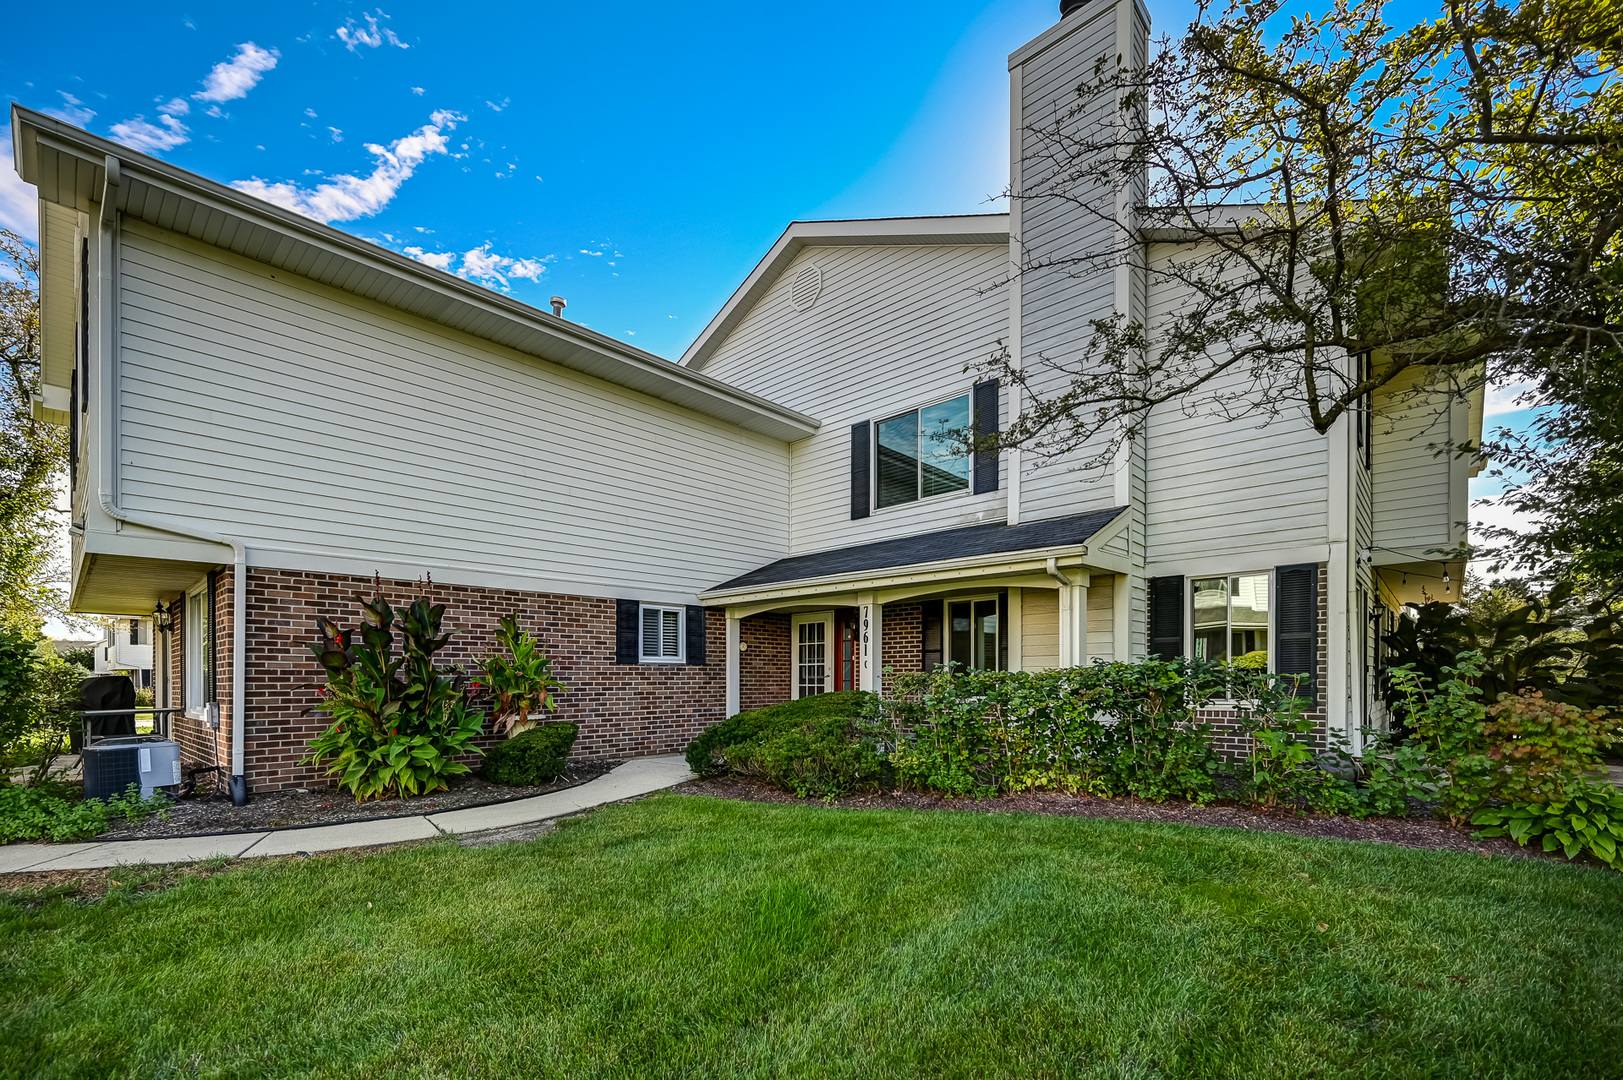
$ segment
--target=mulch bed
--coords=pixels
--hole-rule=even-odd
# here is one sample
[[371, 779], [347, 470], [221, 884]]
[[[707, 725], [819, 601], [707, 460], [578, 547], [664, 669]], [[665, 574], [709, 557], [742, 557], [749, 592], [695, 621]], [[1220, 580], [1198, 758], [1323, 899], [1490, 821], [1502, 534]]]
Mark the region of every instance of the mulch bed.
[[890, 809], [995, 813], [1029, 813], [1230, 828], [1287, 833], [1307, 837], [1377, 842], [1416, 848], [1529, 858], [1551, 858], [1535, 847], [1520, 847], [1508, 838], [1473, 840], [1468, 832], [1430, 818], [1380, 818], [1361, 820], [1343, 816], [1302, 813], [1225, 804], [1200, 806], [1180, 801], [1153, 803], [1133, 798], [1107, 798], [1051, 792], [1034, 792], [980, 799], [966, 798], [948, 799], [938, 795], [907, 792], [886, 792], [824, 800], [804, 800], [759, 780], [734, 777], [692, 780], [673, 789], [680, 793], [769, 803], [797, 803], [841, 809]]
[[372, 800], [358, 805], [351, 796], [336, 788], [285, 790], [253, 796], [245, 807], [234, 807], [224, 791], [182, 799], [163, 813], [132, 824], [120, 819], [94, 841], [163, 838], [254, 831], [289, 827], [334, 824], [400, 816], [411, 816], [521, 799], [574, 787], [602, 776], [621, 762], [610, 760], [571, 761], [564, 773], [548, 784], [535, 786], [512, 786], [493, 783], [475, 775], [453, 779], [451, 789], [413, 798]]

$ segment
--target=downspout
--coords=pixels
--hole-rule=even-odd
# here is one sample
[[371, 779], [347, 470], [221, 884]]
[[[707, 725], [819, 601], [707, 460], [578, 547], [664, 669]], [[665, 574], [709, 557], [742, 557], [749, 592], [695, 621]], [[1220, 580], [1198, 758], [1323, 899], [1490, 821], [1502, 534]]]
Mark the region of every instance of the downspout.
[[1046, 561], [1046, 573], [1063, 587], [1070, 587], [1073, 583], [1070, 578], [1058, 568], [1057, 557], [1050, 556]]
[[[242, 541], [185, 523], [175, 523], [118, 508], [109, 482], [116, 470], [116, 416], [105, 385], [101, 396], [106, 421], [102, 426], [101, 468], [98, 486], [98, 502], [103, 512], [116, 521], [229, 547], [233, 554], [232, 643], [232, 731], [230, 789], [233, 805], [241, 806], [247, 803], [245, 771], [245, 674], [246, 548]], [[106, 180], [102, 195], [101, 214], [103, 249], [99, 267], [102, 290], [104, 372], [111, 376], [112, 348], [116, 339], [108, 315], [115, 286], [109, 229], [115, 222], [117, 191], [122, 176], [118, 159], [110, 154], [105, 159]]]

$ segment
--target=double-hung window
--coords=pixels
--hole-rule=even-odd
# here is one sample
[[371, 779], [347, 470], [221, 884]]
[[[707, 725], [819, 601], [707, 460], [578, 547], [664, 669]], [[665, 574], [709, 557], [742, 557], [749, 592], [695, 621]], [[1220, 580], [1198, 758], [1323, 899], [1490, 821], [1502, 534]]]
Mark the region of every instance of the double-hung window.
[[685, 629], [684, 625], [685, 611], [681, 608], [646, 605], [641, 605], [641, 638], [640, 659], [645, 662], [684, 662], [684, 653]]
[[213, 644], [210, 638], [211, 622], [209, 606], [212, 590], [207, 583], [201, 583], [186, 594], [182, 625], [184, 706], [188, 713], [200, 712], [210, 699]]
[[876, 422], [876, 507], [881, 509], [968, 490], [972, 457], [963, 445], [962, 437], [971, 427], [970, 396], [966, 394]]
[[1264, 572], [1227, 576], [1190, 579], [1191, 607], [1191, 655], [1194, 659], [1235, 663], [1269, 671], [1270, 584], [1271, 574]]

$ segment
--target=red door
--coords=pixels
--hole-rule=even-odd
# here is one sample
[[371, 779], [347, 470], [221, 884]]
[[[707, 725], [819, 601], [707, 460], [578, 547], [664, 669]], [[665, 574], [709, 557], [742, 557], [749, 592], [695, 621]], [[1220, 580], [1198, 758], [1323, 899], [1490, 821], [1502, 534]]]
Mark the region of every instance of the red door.
[[857, 619], [855, 613], [838, 612], [835, 619], [835, 658], [834, 691], [846, 691], [855, 689], [857, 654]]

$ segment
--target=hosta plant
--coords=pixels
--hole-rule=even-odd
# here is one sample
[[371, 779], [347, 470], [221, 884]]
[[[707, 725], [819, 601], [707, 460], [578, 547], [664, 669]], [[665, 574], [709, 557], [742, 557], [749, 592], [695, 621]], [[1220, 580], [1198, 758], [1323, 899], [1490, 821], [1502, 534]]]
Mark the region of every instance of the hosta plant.
[[[412, 796], [446, 788], [450, 777], [471, 771], [458, 757], [479, 751], [471, 744], [482, 728], [482, 715], [472, 707], [465, 674], [436, 668], [433, 655], [445, 647], [452, 634], [442, 631], [445, 608], [420, 598], [399, 614], [378, 593], [370, 600], [355, 594], [363, 612], [361, 622], [347, 631], [330, 618], [316, 621], [322, 639], [310, 646], [327, 675], [316, 710], [329, 716], [333, 723], [311, 743], [308, 763], [320, 765], [359, 801], [375, 797]], [[401, 650], [395, 655], [397, 621]]]
[[493, 699], [491, 714], [494, 732], [505, 731], [510, 738], [540, 724], [544, 712], [556, 709], [555, 695], [567, 688], [551, 673], [551, 662], [528, 632], [520, 630], [515, 614], [501, 618], [496, 638], [508, 655], [491, 655], [482, 661], [486, 683]]
[[1509, 836], [1524, 847], [1532, 839], [1539, 839], [1545, 852], [1559, 850], [1570, 860], [1586, 852], [1613, 869], [1623, 870], [1623, 792], [1610, 784], [1591, 783], [1561, 801], [1505, 804], [1480, 809], [1472, 817], [1472, 823], [1484, 827], [1474, 835], [1480, 837]]

